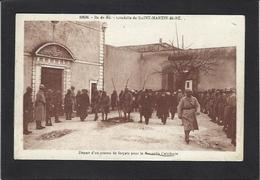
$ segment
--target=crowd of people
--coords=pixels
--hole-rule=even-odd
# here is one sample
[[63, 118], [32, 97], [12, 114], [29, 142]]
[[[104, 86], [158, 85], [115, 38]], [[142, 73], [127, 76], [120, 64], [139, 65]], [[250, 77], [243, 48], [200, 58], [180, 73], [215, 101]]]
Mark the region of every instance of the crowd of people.
[[[36, 124], [36, 129], [43, 129], [46, 126], [52, 126], [52, 117], [54, 117], [54, 123], [61, 123], [59, 117], [65, 114], [66, 120], [71, 120], [74, 116], [78, 116], [82, 122], [85, 120], [89, 113], [94, 113], [94, 121], [97, 121], [99, 117], [99, 113], [101, 113], [101, 121], [107, 121], [110, 110], [119, 112], [119, 117], [126, 121], [132, 121], [130, 114], [133, 112], [139, 112], [140, 116], [139, 123], [142, 123], [144, 117], [144, 122], [147, 126], [154, 111], [159, 120], [160, 119], [163, 125], [167, 124], [167, 119], [174, 119], [176, 112], [184, 128], [185, 138], [185, 142], [189, 144], [189, 133], [194, 130], [198, 130], [198, 125], [196, 115], [200, 112], [207, 114], [210, 118], [212, 122], [216, 123], [220, 126], [223, 126], [223, 130], [231, 140], [232, 145], [236, 145], [236, 97], [234, 89], [224, 90], [217, 90], [213, 89], [201, 92], [193, 92], [190, 90], [185, 90], [185, 93], [181, 90], [168, 92], [164, 90], [155, 91], [148, 89], [139, 91], [135, 90], [130, 91], [127, 87], [118, 94], [116, 90], [114, 90], [110, 97], [106, 92], [95, 89], [91, 92], [91, 100], [87, 89], [79, 90], [75, 95], [75, 86], [68, 89], [64, 99], [62, 99], [62, 95], [60, 91], [53, 91], [50, 89], [46, 90], [45, 85], [40, 85], [39, 90], [36, 95], [35, 103], [32, 99], [32, 90], [29, 86], [24, 96], [24, 134], [29, 134], [32, 132], [28, 130], [28, 123], [35, 120]], [[45, 121], [45, 126], [41, 123]]]

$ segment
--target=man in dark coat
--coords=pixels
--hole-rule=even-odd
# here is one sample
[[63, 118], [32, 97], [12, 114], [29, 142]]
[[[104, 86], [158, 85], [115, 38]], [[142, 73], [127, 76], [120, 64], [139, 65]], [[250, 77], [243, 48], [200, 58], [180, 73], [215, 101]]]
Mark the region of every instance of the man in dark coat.
[[100, 106], [102, 114], [102, 122], [104, 119], [104, 114], [105, 116], [105, 120], [107, 120], [107, 116], [109, 112], [110, 104], [110, 99], [108, 95], [107, 95], [105, 91], [103, 91], [100, 102]]
[[92, 110], [95, 115], [94, 120], [94, 121], [98, 120], [98, 114], [100, 107], [100, 96], [101, 96], [98, 90], [96, 88], [93, 93], [93, 95], [91, 101]]
[[149, 118], [151, 118], [153, 105], [152, 101], [152, 97], [151, 96], [148, 92], [148, 90], [147, 90], [143, 93], [142, 94], [139, 102], [140, 108], [140, 114], [141, 118], [140, 121], [142, 124], [142, 116], [144, 116], [146, 125], [148, 125], [149, 121]]
[[60, 123], [61, 121], [59, 119], [59, 114], [62, 104], [62, 96], [60, 91], [59, 90], [55, 90], [57, 91], [54, 91], [53, 98], [53, 114], [55, 118], [55, 123]]
[[118, 101], [118, 97], [117, 92], [115, 89], [111, 95], [111, 104], [112, 110], [116, 109], [114, 108], [117, 107]]
[[167, 118], [169, 115], [169, 102], [168, 98], [169, 98], [166, 94], [164, 90], [163, 90], [157, 101], [157, 112], [158, 116], [162, 121], [162, 122], [165, 126]]
[[125, 120], [130, 121], [130, 114], [132, 110], [133, 100], [133, 98], [131, 93], [126, 87], [123, 95], [123, 104], [122, 104], [124, 115]]
[[71, 89], [68, 89], [66, 95], [65, 94], [64, 104], [64, 108], [66, 119], [67, 120], [71, 120], [72, 118], [72, 111], [73, 101], [71, 97], [72, 96]]
[[23, 97], [23, 134], [27, 135], [31, 133], [32, 132], [28, 130], [28, 126], [29, 122], [32, 122], [33, 118], [33, 107], [32, 96], [31, 98], [32, 94], [32, 89], [31, 87], [27, 87], [26, 92]]
[[85, 88], [84, 90], [83, 88], [82, 93], [80, 97], [79, 105], [80, 111], [80, 120], [82, 121], [86, 120], [85, 119], [88, 115], [88, 109], [90, 105], [89, 96], [88, 97], [88, 92]]

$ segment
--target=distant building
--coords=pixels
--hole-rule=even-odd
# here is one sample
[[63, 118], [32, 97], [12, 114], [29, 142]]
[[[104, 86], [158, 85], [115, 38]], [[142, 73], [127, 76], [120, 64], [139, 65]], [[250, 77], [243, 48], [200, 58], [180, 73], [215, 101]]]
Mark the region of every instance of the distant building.
[[58, 21], [25, 21], [24, 26], [24, 91], [27, 86], [32, 86], [34, 96], [37, 91], [40, 84], [44, 84], [47, 89], [60, 90], [64, 95], [71, 86], [75, 86], [76, 90], [83, 89], [87, 89], [91, 91], [94, 88], [103, 89], [103, 74], [104, 66], [103, 68], [104, 57], [103, 53], [104, 47], [104, 37], [105, 25], [99, 22], [86, 22]]
[[[224, 47], [200, 49], [193, 49], [183, 50], [172, 46], [166, 43], [158, 42], [160, 43], [141, 45], [116, 47], [108, 45], [105, 48], [105, 89], [111, 93], [113, 86], [110, 79], [116, 79], [118, 89], [123, 89], [126, 83], [127, 78], [131, 77], [127, 86], [131, 89], [150, 89], [157, 90], [164, 89], [168, 90], [189, 89], [196, 91], [206, 90], [214, 88], [215, 89], [234, 88], [236, 84], [236, 47]], [[166, 70], [170, 68], [169, 67], [170, 56], [174, 56], [172, 52], [182, 52], [182, 54], [195, 54], [195, 55], [203, 53], [204, 51], [217, 52], [217, 64], [209, 74], [205, 74], [200, 71], [190, 74], [185, 78], [184, 83], [180, 84], [178, 81], [178, 74]], [[173, 59], [178, 60], [178, 56]]]

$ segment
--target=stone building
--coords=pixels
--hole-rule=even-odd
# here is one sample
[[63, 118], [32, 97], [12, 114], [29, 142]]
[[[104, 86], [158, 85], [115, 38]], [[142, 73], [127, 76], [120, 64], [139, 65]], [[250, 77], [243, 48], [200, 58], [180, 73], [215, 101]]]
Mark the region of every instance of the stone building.
[[64, 95], [71, 86], [75, 86], [77, 90], [85, 88], [91, 91], [95, 87], [102, 90], [104, 84], [103, 77], [104, 65], [103, 67], [104, 57], [103, 53], [104, 51], [104, 33], [106, 24], [98, 22], [83, 22], [61, 21], [26, 21], [24, 25], [24, 91], [27, 86], [31, 86], [33, 90], [33, 96], [36, 93], [41, 83], [45, 85], [47, 89], [60, 90]]
[[158, 90], [162, 89], [173, 90], [189, 88], [197, 91], [214, 88], [231, 88], [235, 87], [236, 77], [236, 47], [210, 48], [206, 48], [211, 51], [218, 52], [217, 61], [218, 62], [213, 73], [206, 75], [199, 71], [188, 75], [184, 80], [185, 84], [180, 85], [178, 76], [169, 70], [169, 65], [170, 57], [175, 57], [172, 52], [184, 52], [187, 54], [201, 54], [206, 49], [191, 49], [185, 50], [179, 49], [161, 41], [160, 43], [117, 47], [109, 45], [104, 45], [106, 24], [101, 22], [95, 21], [76, 22], [72, 21], [26, 21], [24, 24], [24, 92], [27, 86], [31, 86], [33, 90], [33, 96], [35, 96], [40, 84], [44, 84], [48, 89], [60, 90], [64, 96], [66, 92], [71, 86], [75, 86], [76, 91], [84, 88], [89, 90], [90, 95], [93, 88], [102, 89], [106, 90], [110, 95], [115, 88], [117, 91], [122, 90], [127, 86], [130, 89], [149, 89]]
[[[224, 47], [200, 49], [192, 49], [184, 50], [173, 47], [166, 43], [158, 42], [160, 43], [141, 45], [115, 47], [106, 45], [105, 50], [105, 89], [110, 93], [113, 89], [113, 85], [110, 79], [113, 78], [118, 82], [117, 89], [123, 89], [125, 86], [127, 77], [131, 77], [127, 86], [131, 89], [150, 89], [157, 90], [164, 89], [168, 90], [189, 89], [196, 91], [200, 91], [215, 88], [213, 89], [235, 88], [236, 84], [236, 47]], [[182, 52], [182, 54], [189, 54], [198, 55], [204, 53], [205, 51], [217, 54], [216, 55], [216, 64], [211, 72], [207, 74], [201, 71], [194, 72], [186, 76], [182, 83], [178, 83], [178, 74], [168, 71], [169, 67], [170, 56], [174, 56], [173, 52]], [[175, 60], [179, 60], [176, 56]], [[185, 61], [185, 58], [181, 59]]]

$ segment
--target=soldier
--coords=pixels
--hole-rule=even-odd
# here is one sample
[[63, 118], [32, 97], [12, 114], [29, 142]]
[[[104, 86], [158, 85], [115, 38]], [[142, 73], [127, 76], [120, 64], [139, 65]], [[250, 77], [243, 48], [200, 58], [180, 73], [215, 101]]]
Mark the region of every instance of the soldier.
[[92, 101], [91, 103], [93, 111], [94, 115], [95, 113], [94, 121], [98, 120], [99, 105], [100, 101], [100, 94], [98, 90], [96, 88], [93, 93], [93, 96], [91, 100]]
[[176, 112], [177, 110], [177, 93], [176, 92], [172, 92], [170, 96], [169, 102], [170, 108], [171, 118], [173, 121]]
[[188, 89], [184, 92], [186, 92], [186, 96], [181, 99], [179, 104], [178, 107], [178, 115], [181, 120], [182, 118], [182, 120], [184, 127], [185, 136], [185, 140], [188, 145], [189, 142], [189, 134], [191, 130], [198, 130], [198, 125], [196, 117], [196, 112], [199, 113], [199, 110], [198, 110], [200, 106], [196, 98], [192, 96], [192, 91]]
[[226, 90], [225, 104], [224, 108], [223, 123], [224, 124], [223, 131], [227, 133], [227, 131], [230, 125], [229, 123], [230, 117], [231, 107], [229, 101], [228, 103], [229, 99], [230, 95], [231, 97], [231, 92], [230, 90]]
[[100, 102], [100, 106], [102, 114], [102, 121], [104, 121], [104, 114], [105, 116], [105, 120], [107, 120], [107, 116], [109, 112], [110, 104], [110, 99], [108, 95], [107, 95], [105, 91], [103, 91]]
[[80, 110], [80, 120], [82, 121], [86, 120], [85, 119], [88, 115], [88, 109], [90, 105], [89, 97], [88, 95], [88, 91], [86, 89], [82, 89], [82, 94], [80, 96], [79, 106]]
[[118, 103], [118, 97], [117, 92], [115, 89], [111, 95], [111, 104], [112, 110], [116, 109], [114, 108], [117, 107]]
[[124, 104], [122, 104], [124, 115], [125, 120], [130, 121], [130, 115], [132, 108], [133, 99], [132, 95], [128, 89], [126, 87], [125, 89], [122, 99], [123, 97], [122, 103]]
[[[145, 124], [148, 125], [149, 123], [149, 118], [151, 118], [152, 112], [152, 108], [153, 106], [151, 94], [149, 94], [148, 90], [145, 90], [145, 91], [142, 95], [140, 99], [140, 114], [141, 118], [142, 118], [143, 115], [145, 119]], [[140, 118], [140, 123], [142, 123], [142, 119], [141, 120]]]
[[62, 96], [60, 91], [58, 90], [57, 89], [54, 93], [53, 98], [53, 114], [55, 118], [55, 123], [60, 123], [61, 121], [59, 119], [59, 114], [62, 104]]
[[46, 119], [46, 102], [45, 95], [44, 91], [45, 87], [42, 83], [39, 88], [39, 90], [37, 94], [36, 93], [35, 108], [35, 113], [36, 129], [39, 130], [44, 128], [46, 128], [41, 125], [41, 121], [45, 121]]
[[225, 100], [225, 93], [222, 91], [220, 91], [220, 95], [218, 103], [218, 117], [219, 125], [223, 125], [224, 109], [226, 101]]
[[230, 112], [230, 126], [229, 131], [231, 139], [231, 145], [232, 143], [235, 147], [236, 145], [236, 98], [235, 89], [231, 90], [231, 95], [228, 102], [230, 107], [231, 107]]
[[31, 98], [32, 94], [32, 89], [31, 87], [27, 87], [26, 92], [23, 97], [23, 134], [27, 135], [33, 132], [28, 130], [28, 126], [29, 122], [31, 122], [33, 119], [33, 107], [32, 96]]
[[50, 89], [49, 88], [46, 94], [46, 126], [52, 126], [51, 116], [52, 118], [53, 116], [53, 106], [54, 108], [53, 101], [53, 91]]
[[66, 119], [67, 120], [71, 120], [72, 118], [72, 112], [73, 100], [71, 96], [72, 96], [72, 94], [71, 89], [68, 89], [66, 95], [65, 94], [64, 104], [64, 108]]
[[157, 103], [157, 113], [158, 119], [159, 117], [164, 125], [166, 124], [167, 117], [169, 116], [169, 101], [167, 96], [164, 90], [162, 90], [161, 94], [158, 98]]

